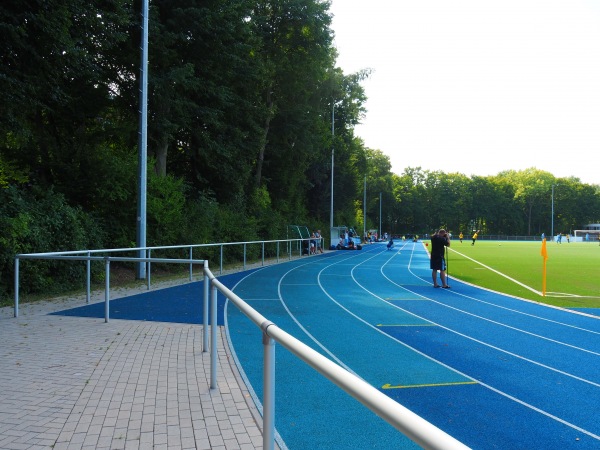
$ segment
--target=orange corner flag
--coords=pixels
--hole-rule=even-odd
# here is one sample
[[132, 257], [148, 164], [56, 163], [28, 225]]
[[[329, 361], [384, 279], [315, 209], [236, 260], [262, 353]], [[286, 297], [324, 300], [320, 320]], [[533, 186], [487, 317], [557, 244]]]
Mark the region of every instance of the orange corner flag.
[[541, 255], [543, 258], [543, 262], [542, 283], [542, 296], [546, 296], [546, 262], [548, 258], [547, 248], [546, 244], [546, 240], [545, 237], [542, 241]]
[[546, 242], [546, 238], [545, 238], [542, 240], [541, 255], [544, 259], [544, 260], [548, 259], [548, 256]]

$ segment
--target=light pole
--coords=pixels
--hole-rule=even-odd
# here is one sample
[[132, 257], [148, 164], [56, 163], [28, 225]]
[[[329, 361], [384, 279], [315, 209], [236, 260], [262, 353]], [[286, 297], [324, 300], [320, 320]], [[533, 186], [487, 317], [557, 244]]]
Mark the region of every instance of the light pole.
[[367, 214], [367, 175], [369, 171], [370, 167], [370, 163], [372, 160], [372, 155], [368, 155], [365, 162], [366, 162], [365, 168], [364, 183], [363, 209], [363, 239], [365, 239], [367, 234], [366, 228]]
[[379, 231], [378, 238], [380, 238], [382, 234], [381, 224], [382, 222], [382, 192], [380, 192], [379, 199], [380, 206], [379, 211]]
[[552, 242], [554, 239], [554, 192], [555, 184], [552, 184], [551, 206], [551, 236]]
[[[146, 247], [147, 186], [147, 114], [148, 92], [148, 32], [149, 10], [149, 0], [144, 0], [142, 7], [142, 27], [140, 77], [140, 98], [139, 121], [138, 158], [138, 188], [137, 225], [136, 235], [137, 245], [140, 249]], [[136, 266], [136, 277], [139, 279], [146, 279], [146, 263], [139, 262]], [[139, 258], [146, 258], [146, 250], [139, 250]]]
[[331, 198], [330, 221], [330, 233], [334, 226], [334, 193], [334, 136], [335, 138], [334, 120], [335, 117], [334, 112], [335, 104], [332, 98], [332, 118], [331, 123], [332, 139], [331, 162]]
[[365, 174], [364, 181], [364, 189], [363, 208], [364, 212], [363, 213], [363, 239], [365, 238], [366, 234], [366, 208], [367, 210], [366, 203], [366, 191], [367, 181], [367, 177]]

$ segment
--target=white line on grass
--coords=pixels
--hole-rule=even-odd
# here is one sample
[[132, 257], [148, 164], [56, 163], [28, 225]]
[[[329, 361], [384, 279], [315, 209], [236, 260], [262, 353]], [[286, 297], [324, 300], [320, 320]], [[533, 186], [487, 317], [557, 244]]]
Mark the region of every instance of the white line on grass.
[[484, 264], [472, 258], [453, 249], [452, 251], [459, 255], [463, 256], [465, 258], [470, 260], [491, 271], [517, 284], [523, 287], [540, 296], [542, 296], [542, 293], [512, 278], [507, 275]]
[[[484, 268], [489, 270], [519, 285], [540, 296], [543, 296], [542, 292], [536, 290], [512, 278], [507, 275], [492, 268], [472, 258], [453, 249], [449, 249], [457, 254], [478, 264]], [[576, 294], [565, 293], [559, 292], [550, 292], [546, 291], [546, 296], [558, 298], [598, 298], [594, 296], [583, 296]]]

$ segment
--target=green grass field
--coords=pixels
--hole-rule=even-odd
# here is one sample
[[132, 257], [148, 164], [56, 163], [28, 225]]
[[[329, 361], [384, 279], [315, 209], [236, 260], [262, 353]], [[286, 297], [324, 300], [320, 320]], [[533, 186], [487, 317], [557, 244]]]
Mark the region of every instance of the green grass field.
[[449, 275], [463, 281], [511, 295], [557, 306], [567, 307], [600, 308], [600, 245], [589, 243], [564, 243], [547, 242], [548, 258], [546, 264], [546, 295], [542, 297], [543, 261], [541, 254], [541, 242], [479, 241], [473, 247], [470, 240], [463, 240], [462, 245], [458, 239], [453, 239], [451, 247], [447, 254]]

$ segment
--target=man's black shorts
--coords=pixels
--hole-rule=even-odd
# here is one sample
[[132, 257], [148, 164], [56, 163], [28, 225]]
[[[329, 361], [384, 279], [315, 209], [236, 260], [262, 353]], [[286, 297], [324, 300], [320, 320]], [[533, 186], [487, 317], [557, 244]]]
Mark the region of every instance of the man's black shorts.
[[444, 258], [443, 257], [439, 258], [434, 258], [432, 257], [430, 261], [430, 268], [433, 270], [446, 270], [446, 263]]

